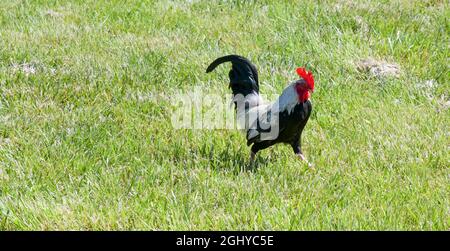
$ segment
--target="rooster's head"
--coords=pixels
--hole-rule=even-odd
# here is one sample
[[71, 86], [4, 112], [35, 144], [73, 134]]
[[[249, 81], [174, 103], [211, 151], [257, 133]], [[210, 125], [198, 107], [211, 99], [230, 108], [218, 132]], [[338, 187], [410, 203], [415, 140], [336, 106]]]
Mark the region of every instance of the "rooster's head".
[[304, 70], [306, 69], [304, 68], [297, 68], [296, 70], [297, 74], [302, 78], [296, 82], [296, 91], [300, 102], [304, 102], [310, 98], [312, 92], [314, 92], [314, 78], [312, 72]]

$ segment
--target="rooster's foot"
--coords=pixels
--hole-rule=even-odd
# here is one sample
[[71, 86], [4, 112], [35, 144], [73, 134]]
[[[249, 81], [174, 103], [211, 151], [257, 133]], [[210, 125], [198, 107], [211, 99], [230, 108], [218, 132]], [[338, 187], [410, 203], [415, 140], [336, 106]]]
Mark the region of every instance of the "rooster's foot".
[[308, 167], [312, 167], [312, 165], [306, 158], [303, 154], [299, 153], [295, 155], [301, 160], [304, 161], [308, 164]]

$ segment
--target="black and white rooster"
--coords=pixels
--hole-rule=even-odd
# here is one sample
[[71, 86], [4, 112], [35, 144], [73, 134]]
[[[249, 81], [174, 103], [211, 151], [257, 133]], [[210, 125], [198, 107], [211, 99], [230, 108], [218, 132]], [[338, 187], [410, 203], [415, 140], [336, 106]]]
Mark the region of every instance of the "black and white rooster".
[[251, 161], [254, 160], [257, 152], [278, 143], [286, 143], [292, 146], [294, 153], [301, 159], [306, 161], [301, 148], [301, 140], [302, 132], [308, 120], [312, 110], [312, 105], [309, 99], [314, 89], [314, 79], [312, 73], [307, 71], [303, 68], [297, 68], [297, 73], [301, 79], [291, 82], [283, 91], [281, 95], [276, 101], [270, 104], [263, 104], [259, 92], [259, 86], [258, 73], [256, 67], [247, 59], [241, 56], [235, 55], [228, 55], [217, 59], [209, 65], [206, 71], [208, 73], [212, 71], [219, 65], [226, 62], [232, 62], [232, 68], [229, 73], [230, 84], [233, 94], [236, 112], [238, 120], [245, 123], [244, 128], [246, 132], [248, 146], [252, 145], [250, 156]]

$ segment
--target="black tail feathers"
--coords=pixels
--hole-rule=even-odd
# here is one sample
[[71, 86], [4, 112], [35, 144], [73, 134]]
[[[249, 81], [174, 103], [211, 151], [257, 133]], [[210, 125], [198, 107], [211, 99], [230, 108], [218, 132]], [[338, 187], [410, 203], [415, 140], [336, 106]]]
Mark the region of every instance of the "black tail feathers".
[[246, 58], [241, 56], [235, 55], [226, 55], [228, 56], [221, 57], [212, 62], [208, 67], [206, 71], [208, 73], [212, 71], [219, 65], [226, 62], [232, 62], [232, 68], [229, 73], [230, 83], [234, 95], [238, 94], [242, 94], [245, 96], [251, 93], [259, 93], [259, 86], [258, 75], [256, 67]]

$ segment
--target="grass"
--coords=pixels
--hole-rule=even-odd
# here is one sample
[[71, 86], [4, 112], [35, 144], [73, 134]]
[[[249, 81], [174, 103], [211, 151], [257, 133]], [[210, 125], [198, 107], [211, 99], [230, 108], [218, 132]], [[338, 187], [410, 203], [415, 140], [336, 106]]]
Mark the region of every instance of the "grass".
[[[447, 1], [297, 1], [123, 1], [5, 0], [0, 2], [0, 230], [107, 229], [190, 230], [450, 230], [450, 147], [449, 74], [448, 69], [450, 12]], [[305, 154], [314, 165], [312, 170], [294, 157], [289, 147], [280, 145], [261, 152], [257, 160], [257, 169], [247, 170], [249, 149], [242, 134], [232, 130], [174, 130], [169, 119], [174, 108], [169, 98], [179, 91], [187, 92], [199, 85], [212, 92], [227, 93], [227, 67], [222, 67], [212, 74], [203, 73], [208, 64], [217, 57], [232, 53], [249, 57], [259, 68], [262, 94], [279, 93], [295, 76], [294, 67], [306, 66], [315, 73], [316, 90], [312, 98], [314, 111], [306, 127], [303, 142]], [[394, 63], [402, 69], [399, 77], [378, 77], [357, 70], [357, 62], [367, 58]]]

